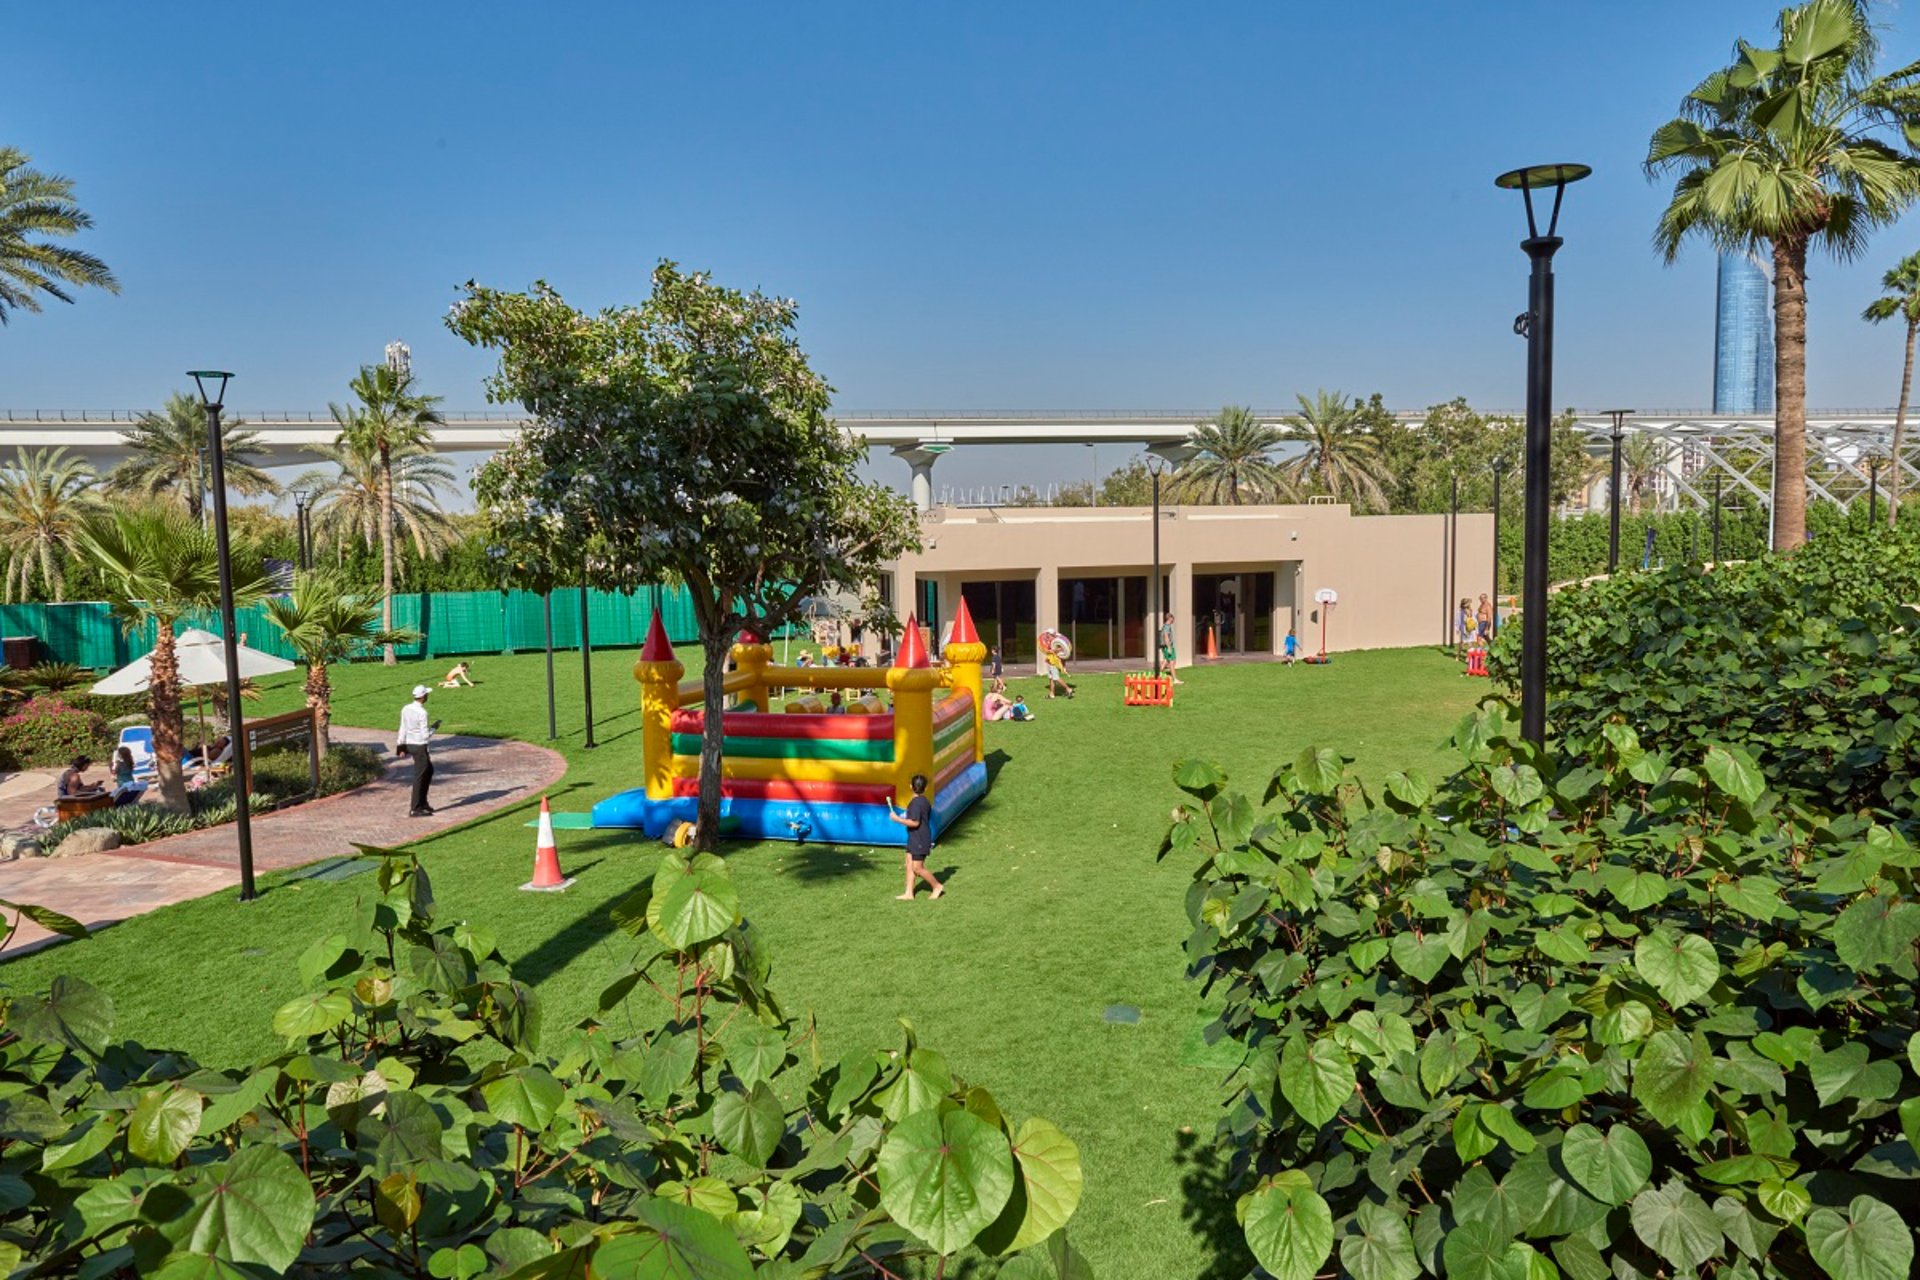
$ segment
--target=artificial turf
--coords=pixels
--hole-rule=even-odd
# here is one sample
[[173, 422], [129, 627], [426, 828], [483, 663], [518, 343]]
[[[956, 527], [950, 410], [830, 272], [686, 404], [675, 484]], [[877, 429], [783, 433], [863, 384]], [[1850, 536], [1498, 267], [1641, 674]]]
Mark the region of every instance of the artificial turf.
[[[1445, 771], [1444, 737], [1486, 687], [1434, 650], [1346, 653], [1327, 666], [1234, 665], [1188, 671], [1173, 709], [1123, 709], [1117, 675], [1086, 675], [1075, 700], [1045, 701], [1038, 680], [1012, 681], [1034, 704], [1037, 720], [987, 726], [992, 792], [944, 838], [930, 864], [951, 887], [942, 901], [895, 902], [902, 880], [899, 852], [806, 845], [738, 845], [727, 848], [745, 909], [772, 949], [775, 985], [791, 1013], [816, 1012], [829, 1055], [896, 1042], [902, 1016], [965, 1077], [988, 1086], [1015, 1115], [1044, 1114], [1080, 1143], [1088, 1188], [1069, 1233], [1104, 1276], [1241, 1275], [1231, 1201], [1207, 1152], [1218, 1111], [1219, 1060], [1200, 1041], [1201, 993], [1184, 975], [1182, 902], [1191, 867], [1154, 858], [1172, 804], [1171, 764], [1193, 754], [1221, 763], [1250, 792], [1307, 744], [1341, 749], [1371, 784], [1398, 767]], [[182, 904], [0, 967], [0, 987], [17, 994], [70, 972], [107, 991], [117, 1003], [117, 1033], [227, 1066], [275, 1051], [270, 1013], [298, 991], [297, 955], [332, 928], [367, 880], [295, 877], [270, 878], [259, 901], [241, 905], [231, 892]], [[657, 847], [624, 833], [563, 830], [560, 854], [577, 887], [560, 895], [519, 894], [533, 854], [526, 804], [421, 841], [443, 918], [484, 921], [497, 935], [518, 976], [537, 985], [549, 1034], [592, 1012], [599, 991], [626, 968], [633, 943], [610, 924], [606, 910], [657, 857]], [[570, 769], [551, 793], [554, 809], [576, 811], [639, 780], [640, 738], [631, 650], [594, 655], [597, 749], [584, 749], [578, 657], [562, 656], [558, 741]], [[547, 742], [544, 674], [539, 654], [478, 660], [480, 687], [435, 693], [433, 709], [446, 731]], [[340, 723], [388, 727], [424, 666], [337, 668], [335, 717]], [[298, 706], [298, 673], [269, 680], [257, 715]]]

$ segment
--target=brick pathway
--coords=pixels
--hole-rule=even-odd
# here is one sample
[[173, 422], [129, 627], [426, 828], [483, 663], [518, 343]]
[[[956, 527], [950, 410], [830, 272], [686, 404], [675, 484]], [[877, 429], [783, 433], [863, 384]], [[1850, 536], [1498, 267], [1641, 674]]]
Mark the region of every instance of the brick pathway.
[[[398, 845], [524, 801], [555, 783], [565, 771], [565, 760], [552, 750], [522, 742], [460, 736], [439, 737], [434, 744], [433, 818], [408, 818], [411, 765], [390, 756], [391, 734], [334, 725], [333, 741], [372, 746], [390, 763], [384, 775], [359, 789], [254, 818], [252, 826], [255, 872], [262, 875], [350, 852], [354, 843]], [[65, 858], [25, 859], [0, 865], [0, 898], [47, 906], [96, 927], [238, 885], [238, 845], [231, 823], [101, 854]], [[7, 958], [44, 945], [53, 937], [27, 920], [3, 950]]]

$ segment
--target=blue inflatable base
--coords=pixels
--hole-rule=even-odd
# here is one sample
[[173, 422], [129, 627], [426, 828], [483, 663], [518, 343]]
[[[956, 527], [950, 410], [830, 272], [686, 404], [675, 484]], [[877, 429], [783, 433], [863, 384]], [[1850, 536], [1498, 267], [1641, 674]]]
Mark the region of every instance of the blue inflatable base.
[[[722, 798], [721, 834], [727, 838], [800, 841], [835, 844], [904, 847], [908, 829], [891, 820], [885, 805]], [[594, 805], [591, 814], [594, 829], [638, 829], [651, 838], [663, 838], [679, 823], [696, 820], [697, 798], [679, 797], [664, 801], [649, 799], [643, 789], [633, 789], [607, 798]], [[985, 764], [976, 762], [949, 781], [933, 798], [935, 837], [941, 836], [958, 816], [988, 791]]]

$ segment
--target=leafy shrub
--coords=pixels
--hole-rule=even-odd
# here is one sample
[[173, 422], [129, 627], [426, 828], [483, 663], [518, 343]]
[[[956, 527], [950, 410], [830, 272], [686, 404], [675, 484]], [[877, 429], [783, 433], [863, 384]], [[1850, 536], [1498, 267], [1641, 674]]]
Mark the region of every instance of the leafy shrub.
[[1920, 1053], [1915, 882], [1920, 855], [1899, 830], [1861, 816], [1819, 817], [1773, 794], [1744, 750], [1714, 746], [1679, 763], [1644, 749], [1624, 725], [1607, 726], [1602, 755], [1562, 763], [1512, 740], [1504, 708], [1492, 704], [1467, 719], [1454, 739], [1464, 767], [1438, 788], [1416, 773], [1391, 774], [1377, 803], [1331, 751], [1311, 749], [1272, 776], [1263, 808], [1203, 762], [1181, 764], [1174, 781], [1186, 795], [1162, 851], [1199, 862], [1188, 898], [1190, 968], [1224, 1004], [1208, 1033], [1243, 1050], [1219, 1136], [1246, 1191], [1238, 1207], [1250, 1251], [1279, 1280], [1307, 1280], [1334, 1254], [1353, 1277], [1531, 1278], [1559, 1272], [1576, 1280], [1698, 1274], [1898, 1280], [1908, 1274], [1914, 1243], [1896, 1205], [1911, 1209], [1920, 1168]]
[[76, 755], [87, 754], [103, 760], [110, 743], [103, 718], [93, 712], [82, 710], [55, 696], [39, 696], [25, 701], [0, 720], [0, 764], [7, 768], [64, 767]]
[[41, 842], [44, 849], [52, 851], [70, 834], [78, 830], [106, 828], [116, 831], [125, 845], [137, 844], [191, 831], [201, 825], [191, 815], [173, 814], [152, 805], [134, 804], [90, 812], [59, 823], [47, 831]]
[[[1554, 595], [1548, 649], [1549, 717], [1568, 754], [1587, 755], [1603, 749], [1602, 732], [1611, 723], [1631, 723], [1644, 747], [1673, 756], [1696, 759], [1710, 742], [1742, 747], [1761, 761], [1777, 788], [1828, 810], [1880, 808], [1911, 816], [1920, 792], [1920, 611], [1920, 523], [1896, 533], [1819, 539], [1798, 553], [1705, 572], [1690, 568], [1631, 574]], [[1517, 682], [1519, 627], [1504, 630], [1493, 651], [1492, 674], [1511, 689]]]
[[59, 662], [42, 662], [31, 667], [24, 674], [24, 685], [29, 688], [56, 694], [76, 691], [94, 682], [95, 677], [91, 671], [71, 663]]
[[72, 978], [5, 1008], [0, 1054], [0, 1122], [10, 1139], [0, 1160], [0, 1254], [41, 1274], [495, 1276], [719, 1279], [900, 1276], [919, 1258], [975, 1250], [1015, 1256], [998, 1275], [1023, 1280], [1091, 1276], [1063, 1235], [1083, 1185], [1075, 1143], [1043, 1119], [1016, 1121], [907, 1030], [897, 1049], [855, 1052], [823, 1070], [815, 1026], [787, 1017], [767, 984], [771, 963], [719, 858], [669, 855], [613, 915], [637, 939], [635, 963], [550, 1057], [536, 1052], [540, 1009], [479, 925], [435, 926], [428, 875], [408, 854], [368, 850], [381, 863], [342, 930], [318, 941], [298, 961], [308, 991], [271, 1014], [288, 1050], [239, 1073], [204, 1069], [181, 1056], [112, 1041], [110, 998]]
[[[274, 748], [254, 756], [252, 777], [256, 792], [271, 796], [280, 804], [314, 797], [306, 748]], [[320, 762], [318, 795], [324, 796], [355, 788], [382, 775], [385, 767], [384, 759], [370, 748], [349, 744], [335, 745]]]

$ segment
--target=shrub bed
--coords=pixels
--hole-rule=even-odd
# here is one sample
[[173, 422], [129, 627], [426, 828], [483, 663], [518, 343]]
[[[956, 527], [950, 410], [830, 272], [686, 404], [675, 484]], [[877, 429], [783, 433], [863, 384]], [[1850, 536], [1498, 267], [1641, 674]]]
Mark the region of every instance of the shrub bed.
[[85, 754], [104, 761], [112, 743], [103, 718], [95, 712], [77, 707], [62, 697], [50, 695], [30, 698], [0, 719], [0, 768], [65, 767], [74, 756]]
[[543, 1055], [534, 993], [514, 977], [483, 926], [436, 923], [428, 875], [410, 855], [383, 852], [352, 913], [298, 961], [307, 992], [267, 1015], [288, 1049], [241, 1072], [204, 1069], [182, 1056], [113, 1040], [110, 997], [71, 978], [0, 1008], [0, 1251], [9, 1270], [45, 1275], [527, 1277], [731, 1280], [992, 1273], [1006, 1280], [1088, 1280], [1091, 1274], [1064, 1234], [1083, 1189], [1078, 1147], [1040, 1117], [1017, 1119], [904, 1028], [894, 1046], [858, 1049], [828, 1066], [813, 1021], [787, 1016], [769, 985], [770, 959], [720, 858], [667, 855], [611, 914], [633, 938], [633, 967], [601, 995], [598, 1011]]
[[1244, 1191], [1237, 1207], [1251, 1254], [1279, 1280], [1308, 1280], [1336, 1254], [1345, 1273], [1368, 1280], [1426, 1275], [1505, 1280], [1560, 1273], [1577, 1280], [1707, 1274], [1905, 1280], [1914, 1256], [1906, 1222], [1920, 1170], [1920, 907], [1915, 894], [1920, 855], [1902, 830], [1864, 815], [1823, 816], [1777, 794], [1739, 746], [1669, 754], [1647, 750], [1624, 724], [1607, 723], [1592, 757], [1552, 757], [1520, 743], [1497, 703], [1466, 720], [1454, 740], [1463, 767], [1438, 787], [1414, 773], [1391, 774], [1376, 801], [1331, 750], [1310, 750], [1274, 775], [1261, 801], [1229, 788], [1217, 767], [1187, 761], [1174, 776], [1184, 796], [1162, 852], [1198, 863], [1188, 900], [1191, 970], [1224, 1005], [1208, 1033], [1241, 1049], [1219, 1135]]

